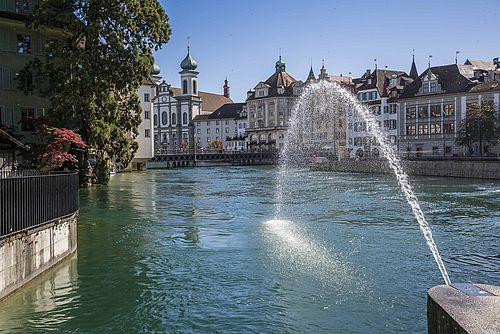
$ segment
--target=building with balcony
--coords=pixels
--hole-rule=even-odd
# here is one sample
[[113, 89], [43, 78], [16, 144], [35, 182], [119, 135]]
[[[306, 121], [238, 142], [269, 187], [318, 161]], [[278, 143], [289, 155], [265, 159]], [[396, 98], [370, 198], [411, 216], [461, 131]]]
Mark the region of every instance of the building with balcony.
[[247, 136], [248, 148], [252, 150], [270, 150], [279, 149], [283, 147], [290, 117], [295, 100], [301, 94], [304, 84], [302, 81], [295, 80], [291, 75], [286, 72], [286, 66], [280, 57], [275, 66], [275, 73], [270, 76], [267, 80], [259, 82], [253, 89], [247, 93], [247, 101], [248, 122]]
[[[405, 87], [412, 82], [417, 76], [416, 66], [413, 59], [409, 76], [403, 71], [383, 69], [375, 69], [372, 73], [370, 69], [360, 78], [355, 80], [356, 84], [356, 93], [359, 101], [366, 105], [369, 109], [376, 117], [378, 124], [382, 129], [387, 141], [392, 145], [394, 149], [397, 149], [398, 128], [398, 104], [390, 99], [396, 99]], [[353, 110], [348, 110], [347, 115], [347, 150], [349, 158], [378, 158], [381, 154], [378, 143], [367, 130], [367, 122]]]
[[[399, 126], [399, 150], [401, 155], [408, 157], [443, 157], [462, 156], [471, 154], [467, 148], [456, 144], [457, 135], [463, 122], [472, 109], [487, 103], [493, 105], [498, 113], [500, 98], [500, 64], [497, 57], [492, 61], [479, 61], [467, 60], [463, 65], [457, 64], [429, 67], [412, 83], [405, 88], [398, 99], [390, 100], [398, 104]], [[500, 151], [500, 145], [484, 141], [481, 148], [477, 147], [474, 149], [475, 153], [482, 152], [488, 155], [498, 155]]]

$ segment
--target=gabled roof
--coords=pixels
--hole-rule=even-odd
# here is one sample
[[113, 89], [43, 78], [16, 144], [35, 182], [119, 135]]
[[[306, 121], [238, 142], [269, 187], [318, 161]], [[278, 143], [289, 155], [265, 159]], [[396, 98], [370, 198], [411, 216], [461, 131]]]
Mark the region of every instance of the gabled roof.
[[[229, 103], [234, 103], [231, 99], [219, 94], [210, 93], [201, 91], [198, 91], [198, 95], [202, 100], [202, 111], [213, 112], [223, 105]], [[177, 96], [181, 95], [181, 89], [172, 87], [171, 89], [174, 95]]]
[[[268, 95], [262, 98], [272, 97], [277, 96], [293, 96], [293, 91], [292, 86], [296, 81], [291, 75], [284, 71], [277, 71], [267, 79], [264, 83], [269, 86], [269, 90]], [[247, 100], [251, 100], [253, 99], [260, 98], [255, 96], [255, 92], [250, 96], [249, 96]], [[284, 94], [278, 94], [278, 88], [283, 86], [284, 90]]]
[[475, 69], [490, 70], [495, 70], [495, 65], [493, 61], [477, 60], [473, 60], [467, 59], [464, 65], [472, 65], [474, 70]]
[[226, 104], [222, 106], [207, 117], [210, 119], [237, 119], [246, 118], [241, 116], [241, 113], [246, 103], [229, 103], [231, 104]]
[[418, 78], [405, 88], [401, 94], [400, 98], [407, 98], [414, 97], [418, 92], [422, 84], [423, 78], [430, 72], [436, 76], [441, 86], [441, 93], [453, 93], [464, 92], [470, 89], [475, 84], [468, 78], [473, 77], [473, 70], [471, 65], [461, 65], [454, 64], [450, 65], [438, 66], [429, 68], [421, 74]]
[[[374, 89], [378, 89], [377, 90], [380, 96], [384, 96], [388, 93], [386, 92], [388, 85], [388, 81], [395, 77], [397, 78], [401, 77], [405, 77], [411, 79], [404, 71], [390, 70], [386, 70], [376, 69], [375, 71], [365, 77], [366, 80], [356, 89], [359, 91]], [[370, 84], [368, 79], [372, 79]]]

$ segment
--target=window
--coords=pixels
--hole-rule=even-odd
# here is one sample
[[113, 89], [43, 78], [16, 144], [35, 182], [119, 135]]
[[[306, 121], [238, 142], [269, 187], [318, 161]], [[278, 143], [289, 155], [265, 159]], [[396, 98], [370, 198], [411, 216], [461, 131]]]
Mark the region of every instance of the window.
[[165, 125], [168, 123], [168, 115], [166, 111], [165, 111], [163, 112], [162, 113], [162, 124]]
[[172, 113], [171, 118], [171, 123], [172, 125], [176, 125], [176, 114], [174, 113]]
[[438, 123], [434, 124], [431, 124], [430, 127], [430, 133], [433, 134], [440, 134], [441, 132], [441, 125]]
[[145, 138], [150, 138], [150, 129], [145, 129]]
[[207, 122], [207, 126], [210, 126], [210, 123], [212, 122], [208, 121]]
[[214, 133], [219, 134], [220, 130], [219, 128], [214, 129], [217, 131]]
[[389, 106], [389, 113], [392, 114], [396, 114], [397, 112], [397, 104], [392, 104], [390, 105]]
[[363, 144], [363, 138], [361, 137], [357, 137], [355, 138], [354, 139], [354, 146], [362, 146]]
[[415, 135], [416, 133], [416, 125], [407, 125], [406, 128], [406, 135]]
[[27, 14], [29, 11], [29, 0], [15, 0], [15, 12], [19, 14]]
[[201, 134], [201, 129], [198, 128], [197, 130], [197, 134]]
[[437, 92], [437, 82], [431, 82], [430, 85], [430, 92]]
[[454, 116], [455, 112], [455, 107], [454, 103], [445, 103], [443, 106], [443, 115], [446, 117], [450, 116]]
[[225, 131], [226, 134], [229, 133], [229, 128], [227, 127], [226, 126]]
[[418, 109], [418, 115], [419, 119], [426, 118], [428, 118], [428, 106], [419, 106]]
[[264, 91], [263, 90], [259, 90], [258, 95], [260, 97], [264, 96]]
[[157, 126], [158, 124], [158, 115], [155, 114], [154, 117], [154, 126]]
[[444, 123], [443, 126], [443, 133], [447, 134], [451, 134], [454, 133], [454, 123]]
[[144, 102], [150, 102], [150, 94], [146, 93], [144, 95]]
[[150, 119], [150, 111], [144, 111], [144, 119]]
[[428, 83], [424, 83], [422, 87], [423, 94], [424, 93], [429, 93], [429, 85]]
[[433, 146], [432, 149], [432, 155], [438, 155], [439, 151], [439, 148], [437, 146]]
[[193, 80], [193, 94], [196, 94], [197, 92], [197, 81], [195, 80]]
[[219, 121], [217, 119], [216, 121], [216, 125], [219, 125]]
[[240, 123], [238, 126], [239, 129], [242, 129], [242, 125], [244, 124]]
[[388, 106], [384, 106], [384, 114], [387, 114], [389, 111], [389, 107]]
[[31, 44], [31, 36], [27, 34], [17, 34], [17, 53], [20, 54], [30, 54], [32, 53]]
[[167, 140], [167, 134], [163, 134], [162, 137], [162, 139], [165, 143]]
[[32, 108], [21, 108], [21, 127], [22, 131], [33, 131], [35, 130], [33, 122], [35, 118], [35, 110]]
[[183, 124], [187, 124], [188, 122], [188, 120], [187, 113], [183, 113]]
[[188, 84], [187, 80], [183, 80], [183, 94], [188, 94]]
[[446, 146], [445, 149], [445, 154], [451, 154], [452, 152], [452, 147], [450, 146]]
[[390, 120], [389, 123], [389, 129], [394, 130], [392, 129], [396, 129], [397, 125], [397, 121], [395, 120]]
[[439, 105], [431, 105], [430, 107], [430, 111], [431, 117], [435, 118], [440, 117], [441, 113], [441, 106]]
[[225, 125], [228, 125], [229, 123], [229, 121], [227, 119], [225, 122]]
[[416, 107], [407, 107], [406, 110], [406, 118], [408, 119], [412, 119], [416, 117]]
[[207, 134], [211, 134], [211, 129], [209, 128], [207, 128]]
[[418, 134], [420, 135], [424, 135], [429, 133], [428, 124], [419, 124], [418, 127]]

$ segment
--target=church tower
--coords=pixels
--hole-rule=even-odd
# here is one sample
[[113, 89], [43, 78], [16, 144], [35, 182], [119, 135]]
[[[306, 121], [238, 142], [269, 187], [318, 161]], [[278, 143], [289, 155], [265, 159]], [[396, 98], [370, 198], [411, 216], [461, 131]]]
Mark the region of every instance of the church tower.
[[224, 81], [223, 92], [224, 92], [223, 94], [226, 98], [230, 98], [230, 86], [229, 88], [227, 77]]
[[182, 70], [178, 73], [181, 75], [181, 95], [193, 95], [198, 96], [198, 88], [197, 75], [200, 73], [196, 71], [197, 63], [190, 54], [190, 47], [188, 44], [188, 51], [187, 55], [181, 63], [180, 65]]

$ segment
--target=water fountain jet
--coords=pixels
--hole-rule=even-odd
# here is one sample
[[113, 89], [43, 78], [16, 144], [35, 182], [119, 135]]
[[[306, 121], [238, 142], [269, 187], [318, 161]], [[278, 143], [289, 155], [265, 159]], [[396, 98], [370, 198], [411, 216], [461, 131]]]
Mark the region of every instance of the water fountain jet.
[[310, 158], [325, 141], [325, 134], [322, 130], [329, 132], [333, 135], [332, 141], [335, 155], [339, 154], [338, 150], [336, 129], [340, 121], [349, 113], [357, 114], [365, 123], [367, 130], [378, 144], [382, 155], [386, 159], [398, 182], [402, 193], [410, 206], [446, 284], [451, 286], [451, 282], [432, 235], [432, 232], [421, 209], [418, 199], [415, 194], [398, 156], [385, 136], [377, 122], [376, 117], [347, 90], [336, 83], [322, 80], [318, 82], [309, 84], [298, 99], [289, 120], [289, 125], [285, 143], [281, 152], [276, 195], [276, 220], [286, 219], [284, 212], [284, 194], [288, 169], [292, 167], [304, 167], [310, 163]]

